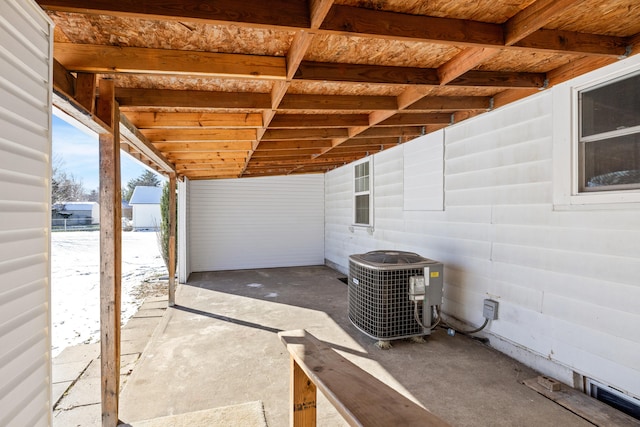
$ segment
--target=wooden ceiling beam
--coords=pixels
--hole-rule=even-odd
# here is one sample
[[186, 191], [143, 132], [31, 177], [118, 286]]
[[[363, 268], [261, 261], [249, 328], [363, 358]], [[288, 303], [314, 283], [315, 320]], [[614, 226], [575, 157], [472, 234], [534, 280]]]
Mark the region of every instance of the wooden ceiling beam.
[[75, 98], [76, 77], [70, 73], [67, 69], [54, 58], [53, 63], [53, 89], [63, 93], [67, 96], [71, 98]]
[[287, 73], [286, 77], [290, 81], [298, 71], [298, 69], [313, 39], [314, 34], [306, 31], [298, 31], [295, 35], [286, 57]]
[[269, 125], [269, 129], [281, 129], [310, 128], [336, 128], [352, 126], [365, 126], [369, 124], [368, 114], [338, 114], [334, 115], [330, 114], [276, 114]]
[[171, 112], [146, 112], [132, 111], [125, 114], [134, 125], [140, 129], [201, 128], [199, 129], [215, 128], [262, 127], [262, 115], [255, 113], [250, 114], [238, 113], [211, 113], [193, 112], [189, 113]]
[[[294, 76], [294, 80], [349, 83], [359, 83], [438, 86], [442, 83], [437, 69], [353, 64], [326, 63], [303, 61]], [[544, 73], [533, 73], [486, 71], [468, 71], [447, 81], [448, 84], [456, 86], [483, 87], [543, 87], [545, 77]]]
[[318, 29], [321, 25], [329, 11], [334, 4], [334, 0], [309, 0], [310, 12], [310, 25], [312, 29]]
[[[291, 79], [296, 72], [300, 63], [303, 59], [313, 39], [314, 35], [304, 30], [296, 32], [286, 56], [287, 80], [283, 82], [276, 82], [273, 86], [271, 93], [271, 110], [265, 110], [263, 113], [263, 128], [258, 131], [256, 148], [260, 143], [267, 129], [274, 117], [278, 108], [287, 92], [291, 83]], [[249, 153], [245, 167], [246, 168], [251, 157], [252, 153]], [[311, 5], [311, 14], [316, 13], [313, 9], [314, 5]], [[323, 5], [317, 4], [318, 8]]]
[[278, 110], [334, 110], [360, 111], [383, 110], [393, 110], [397, 109], [396, 97], [390, 96], [367, 96], [345, 95], [309, 95], [287, 94], [282, 101]]
[[390, 148], [395, 145], [389, 145], [387, 146], [379, 147], [363, 149], [363, 147], [339, 147], [335, 149], [328, 152], [322, 154], [317, 157], [320, 158], [327, 159], [336, 158], [342, 158], [346, 156], [351, 156], [357, 159], [359, 159], [379, 152], [386, 148]]
[[535, 32], [550, 22], [551, 20], [560, 15], [577, 2], [582, 0], [538, 0], [533, 3], [512, 17], [504, 24], [505, 42], [506, 45], [512, 45]]
[[305, 158], [289, 159], [282, 159], [273, 161], [265, 162], [261, 160], [253, 160], [249, 163], [249, 167], [268, 167], [273, 164], [277, 165], [294, 167], [298, 166], [315, 164], [326, 165], [341, 164], [345, 162], [356, 160], [352, 157], [345, 157], [338, 159], [312, 159], [309, 157]]
[[550, 85], [555, 85], [594, 70], [611, 64], [617, 61], [616, 59], [608, 58], [597, 58], [597, 59], [585, 57], [577, 60], [555, 69], [548, 73]]
[[[495, 95], [493, 99], [494, 99], [494, 108], [498, 108], [507, 104], [537, 93], [538, 93], [538, 90], [518, 90], [515, 89], [511, 90], [507, 90]], [[466, 111], [471, 115], [477, 115], [481, 111]], [[461, 117], [463, 111], [453, 113], [458, 117]]]
[[364, 36], [376, 36], [385, 38], [414, 40], [418, 39], [429, 42], [437, 42], [451, 44], [478, 44], [498, 47], [503, 45], [503, 32], [500, 25], [467, 20], [413, 15], [341, 5], [334, 5], [329, 12], [320, 28], [327, 31], [342, 33], [356, 34]]
[[237, 178], [241, 175], [240, 171], [236, 172], [221, 172], [213, 170], [214, 171], [187, 171], [179, 175], [185, 176], [192, 180], [217, 179], [230, 179]]
[[251, 159], [250, 162], [269, 162], [292, 161], [309, 161], [313, 160], [313, 155], [305, 154], [303, 155], [277, 156], [272, 158], [266, 157]]
[[406, 110], [439, 111], [450, 111], [452, 112], [462, 110], [489, 110], [491, 107], [491, 97], [481, 97], [467, 96], [453, 97], [435, 96], [431, 97], [427, 96], [408, 106]]
[[[414, 15], [342, 5], [332, 5], [318, 30], [313, 32], [323, 33], [356, 34], [362, 37], [399, 39], [455, 45], [512, 49], [530, 49], [544, 51], [561, 51], [566, 53], [611, 56], [624, 55], [626, 50], [626, 38], [571, 33], [547, 29], [548, 34], [535, 38], [535, 31], [518, 43], [506, 44], [507, 37], [516, 38], [529, 32], [523, 30], [523, 24], [513, 23], [505, 30], [502, 25], [469, 20]], [[214, 7], [203, 7], [199, 0], [188, 0], [167, 6], [168, 3], [151, 0], [141, 0], [133, 2], [128, 0], [97, 0], [89, 2], [82, 0], [38, 0], [39, 4], [46, 9], [70, 12], [99, 14], [146, 18], [229, 23], [287, 30], [311, 28], [309, 8], [307, 2], [294, 0], [276, 0], [269, 2], [258, 0], [243, 1], [229, 0], [217, 0]], [[569, 43], [563, 44], [565, 37], [570, 37]]]
[[405, 127], [372, 127], [356, 135], [351, 138], [372, 138], [389, 137], [412, 136], [419, 136], [424, 132], [424, 128], [421, 126], [407, 126]]
[[472, 47], [467, 47], [457, 55], [439, 67], [437, 71], [440, 82], [441, 85], [445, 85], [471, 70], [478, 65], [487, 61], [496, 56], [501, 50], [496, 48], [478, 47], [474, 46]]
[[95, 112], [96, 100], [97, 79], [95, 74], [77, 73], [76, 77], [75, 98], [88, 112], [92, 114]]
[[163, 152], [173, 153], [182, 151], [191, 152], [206, 152], [227, 151], [242, 152], [251, 150], [253, 146], [251, 142], [177, 142], [173, 143], [169, 142], [162, 142], [158, 143], [153, 143], [154, 147]]
[[331, 147], [331, 140], [292, 140], [290, 141], [262, 141], [258, 147], [258, 150], [286, 150], [308, 148], [326, 148]]
[[296, 140], [306, 140], [329, 139], [344, 137], [347, 137], [348, 133], [346, 128], [308, 128], [303, 129], [271, 129], [266, 131], [262, 137], [262, 141]]
[[152, 19], [166, 19], [179, 21], [190, 20], [208, 23], [216, 22], [221, 23], [233, 22], [239, 24], [245, 24], [269, 27], [310, 28], [309, 8], [306, 1], [290, 0], [271, 0], [267, 3], [263, 0], [218, 0], [214, 3], [204, 3], [199, 0], [184, 0], [177, 2], [171, 2], [152, 0], [93, 0], [89, 2], [82, 0], [36, 0], [43, 8], [65, 12], [88, 13]]
[[180, 160], [175, 161], [176, 169], [180, 165], [189, 165], [193, 166], [202, 164], [223, 166], [226, 165], [236, 165], [240, 164], [243, 165], [246, 159], [243, 157], [239, 157], [235, 158], [219, 159], [211, 160], [201, 159], [197, 160], [193, 159], [189, 160], [178, 159]]
[[436, 70], [427, 68], [423, 69], [419, 68], [372, 65], [337, 63], [327, 63], [307, 61], [302, 61], [295, 75], [293, 76], [294, 80], [317, 81], [328, 81], [348, 83], [404, 84], [438, 85], [439, 82]]
[[292, 169], [273, 169], [266, 171], [259, 171], [257, 172], [249, 170], [245, 170], [242, 175], [242, 177], [257, 177], [276, 176], [289, 175]]
[[252, 155], [252, 159], [259, 157], [262, 158], [274, 158], [279, 157], [300, 156], [304, 156], [306, 155], [310, 156], [320, 154], [323, 150], [319, 148], [308, 148], [285, 150], [261, 150], [258, 146], [258, 149], [254, 151]]
[[163, 152], [153, 145], [128, 119], [125, 115], [119, 113], [120, 123], [119, 129], [122, 136], [125, 139], [139, 152], [143, 154], [146, 159], [150, 160], [153, 164], [157, 165], [159, 170], [170, 173], [175, 173], [175, 165], [168, 159], [167, 159]]
[[340, 163], [335, 164], [329, 164], [325, 165], [321, 164], [316, 164], [304, 165], [295, 169], [291, 174], [304, 174], [319, 173], [323, 173], [344, 165]]
[[203, 163], [195, 164], [176, 164], [176, 169], [178, 173], [183, 173], [186, 171], [209, 170], [213, 170], [221, 172], [240, 172], [244, 166], [244, 161], [237, 164], [217, 165], [219, 164], [207, 164]]
[[[366, 37], [375, 36], [394, 39], [416, 40], [447, 44], [494, 48], [517, 49], [523, 48], [544, 51], [552, 50], [567, 53], [612, 56], [624, 55], [626, 47], [624, 38], [604, 36], [593, 34], [581, 34], [552, 30], [546, 30], [550, 35], [542, 37], [535, 37], [535, 32], [522, 38], [528, 42], [509, 45], [505, 42], [506, 34], [502, 25], [468, 20], [404, 14], [393, 12], [367, 9], [351, 6], [333, 5], [320, 29], [341, 34], [356, 34]], [[511, 38], [521, 37], [525, 32], [515, 30], [519, 26], [515, 25], [511, 27]], [[562, 49], [562, 38], [568, 36], [573, 40]], [[560, 2], [559, 10], [567, 6], [564, 2]]]
[[[96, 78], [80, 74], [80, 82], [59, 63], [54, 60], [53, 73], [53, 104], [58, 108], [95, 132], [99, 134], [107, 133], [110, 128], [105, 122], [98, 117], [95, 110], [95, 94], [91, 93], [96, 87]], [[121, 136], [121, 147], [125, 143], [136, 149], [139, 154], [135, 157], [140, 161], [152, 165], [153, 169], [163, 172], [175, 173], [175, 166], [158, 149], [153, 146], [123, 114], [119, 114], [119, 129]], [[74, 98], [79, 95], [80, 101]]]
[[271, 108], [270, 94], [242, 92], [224, 92], [181, 90], [147, 89], [116, 88], [116, 98], [121, 106], [185, 108], [238, 109], [267, 109]]
[[148, 139], [152, 142], [177, 142], [200, 141], [254, 141], [256, 138], [256, 129], [143, 129], [139, 131]]
[[89, 111], [75, 98], [76, 94], [76, 77], [69, 72], [64, 66], [54, 59], [53, 64], [53, 103], [57, 108], [98, 134], [109, 133], [110, 127], [97, 117], [94, 112]]
[[[432, 89], [422, 86], [410, 86], [404, 90], [401, 94], [397, 96], [397, 100], [398, 110], [405, 110], [409, 106], [431, 93]], [[376, 122], [372, 121], [371, 125], [372, 124], [376, 124], [381, 121], [389, 117], [389, 116], [384, 118], [378, 117]]]
[[288, 172], [300, 165], [291, 165], [274, 162], [268, 165], [258, 166], [250, 163], [247, 171], [254, 173], [264, 171], [276, 171], [274, 170], [284, 171]]
[[[307, 159], [304, 161], [288, 161], [280, 162], [276, 161], [270, 162], [250, 162], [246, 170], [250, 170], [254, 171], [264, 169], [270, 169], [276, 167], [291, 169], [294, 169], [299, 167], [308, 165], [313, 164], [313, 160]], [[323, 163], [324, 166], [328, 163]]]
[[452, 80], [447, 83], [448, 86], [479, 87], [514, 88], [540, 88], [544, 87], [546, 75], [542, 73], [514, 72], [492, 71], [485, 71], [471, 70]]
[[333, 147], [324, 151], [326, 153], [338, 147], [350, 138], [356, 136], [361, 133], [366, 131], [371, 127], [395, 115], [398, 111], [403, 110], [412, 104], [421, 99], [431, 90], [423, 86], [408, 86], [401, 94], [396, 97], [396, 105], [395, 109], [390, 108], [382, 111], [374, 111], [369, 114], [369, 126], [355, 126], [349, 128], [349, 134], [348, 138], [343, 138], [334, 140]]
[[365, 147], [369, 146], [375, 148], [376, 146], [398, 144], [398, 137], [394, 136], [389, 137], [387, 136], [373, 136], [371, 137], [355, 138], [349, 139], [338, 146], [341, 147], [356, 147], [354, 146]]
[[640, 51], [640, 33], [639, 33], [627, 38], [628, 53], [627, 51], [628, 56], [634, 55], [639, 53]]
[[342, 145], [333, 149], [327, 154], [338, 155], [353, 154], [358, 153], [358, 155], [364, 156], [368, 153], [371, 154], [376, 153], [395, 146], [398, 145], [397, 141], [392, 143], [384, 144], [372, 144], [365, 146], [357, 146], [359, 145], [352, 146], [346, 145], [344, 146]]
[[[350, 83], [362, 83], [408, 85], [427, 85], [436, 86], [441, 84], [438, 69], [403, 67], [301, 61], [314, 35], [301, 30], [295, 38], [288, 55], [286, 67], [284, 58], [264, 56], [128, 47], [64, 43], [55, 43], [55, 58], [69, 71], [87, 73], [115, 73], [165, 74], [260, 79], [284, 79], [286, 74], [295, 80]], [[545, 74], [489, 71], [470, 71], [456, 78], [448, 80], [448, 84], [458, 86], [515, 87], [542, 87]], [[274, 87], [272, 94], [272, 109], [277, 108], [288, 87], [284, 83]]]
[[580, 55], [599, 56], [617, 59], [626, 55], [627, 43], [626, 38], [602, 35], [598, 35], [564, 31], [541, 29], [512, 45], [515, 48], [537, 50], [542, 50], [565, 54], [570, 53]]
[[397, 113], [391, 117], [380, 122], [375, 127], [392, 126], [421, 126], [431, 124], [451, 124], [451, 113]]
[[[505, 46], [510, 46], [538, 30], [559, 14], [575, 3], [578, 0], [538, 0], [512, 17], [503, 25], [505, 34], [504, 39]], [[473, 46], [467, 48], [446, 63], [438, 68], [438, 74], [441, 80], [441, 84], [447, 84], [481, 64], [488, 61], [499, 53], [502, 49]]]
[[166, 155], [168, 159], [175, 163], [177, 162], [186, 163], [192, 161], [196, 162], [201, 161], [209, 161], [213, 162], [218, 161], [231, 161], [231, 162], [242, 159], [246, 159], [249, 150], [245, 151], [227, 151], [210, 153], [212, 152], [168, 152]]
[[286, 66], [284, 57], [221, 53], [130, 47], [67, 43], [54, 43], [54, 57], [70, 71], [94, 73], [114, 73], [175, 74], [181, 75], [262, 79], [286, 79]]

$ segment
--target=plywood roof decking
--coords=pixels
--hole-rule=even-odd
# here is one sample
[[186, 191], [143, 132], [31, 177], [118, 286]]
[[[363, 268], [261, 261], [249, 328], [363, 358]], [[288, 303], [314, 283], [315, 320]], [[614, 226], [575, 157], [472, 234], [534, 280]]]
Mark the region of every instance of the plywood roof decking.
[[322, 172], [473, 116], [640, 51], [640, 4], [635, 0], [493, 0], [474, 2], [451, 0], [276, 0], [159, 2], [155, 0], [38, 0], [55, 22], [56, 90], [89, 110], [95, 92], [88, 74], [114, 79], [120, 110], [148, 151], [123, 146], [144, 161], [153, 161], [144, 152], [162, 156], [181, 175], [192, 179], [223, 178]]

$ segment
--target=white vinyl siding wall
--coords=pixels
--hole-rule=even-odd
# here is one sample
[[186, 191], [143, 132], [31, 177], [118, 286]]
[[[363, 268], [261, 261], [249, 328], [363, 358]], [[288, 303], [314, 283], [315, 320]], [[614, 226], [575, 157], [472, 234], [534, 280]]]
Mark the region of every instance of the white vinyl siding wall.
[[132, 210], [132, 225], [134, 229], [156, 229], [160, 227], [161, 219], [160, 204], [134, 204]]
[[190, 181], [189, 186], [189, 242], [190, 266], [192, 271], [212, 271], [219, 270], [320, 265], [324, 263], [324, 175], [307, 175], [201, 181]]
[[499, 318], [487, 328], [492, 345], [572, 385], [573, 371], [613, 386], [635, 396], [640, 396], [640, 284], [640, 209], [636, 203], [614, 209], [554, 211], [554, 143], [563, 143], [555, 139], [553, 120], [553, 89], [445, 129], [445, 211], [403, 210], [403, 163], [405, 147], [401, 146], [375, 155], [374, 183], [376, 228], [372, 234], [350, 227], [350, 164], [326, 174], [326, 224], [325, 255], [329, 264], [347, 273], [349, 255], [382, 248], [413, 251], [445, 263], [445, 311], [474, 325], [482, 323], [482, 300], [490, 297], [499, 301]]
[[0, 240], [0, 379], [0, 426], [45, 426], [50, 424], [50, 266], [49, 262], [50, 228], [51, 72], [51, 49], [52, 25], [41, 10], [31, 1], [3, 0], [0, 4], [0, 130]]
[[443, 210], [444, 203], [444, 130], [425, 135], [403, 146], [403, 159], [404, 173], [403, 180], [404, 198], [404, 210]]
[[188, 237], [190, 228], [188, 218], [190, 194], [189, 196], [190, 181], [187, 177], [182, 181], [177, 181], [177, 189], [178, 193], [177, 198], [178, 211], [177, 218], [177, 232], [178, 246], [177, 250], [178, 258], [178, 279], [179, 283], [186, 283], [191, 272], [190, 261], [188, 246]]

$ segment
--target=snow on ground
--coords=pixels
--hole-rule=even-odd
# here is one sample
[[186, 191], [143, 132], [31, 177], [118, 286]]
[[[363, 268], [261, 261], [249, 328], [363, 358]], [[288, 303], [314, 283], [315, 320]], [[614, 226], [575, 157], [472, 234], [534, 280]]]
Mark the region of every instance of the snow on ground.
[[[51, 252], [52, 308], [52, 353], [54, 357], [68, 346], [98, 341], [100, 330], [100, 273], [99, 232], [94, 231], [80, 232], [56, 232], [51, 234], [52, 246]], [[123, 232], [122, 238], [122, 325], [137, 311], [143, 300], [145, 282], [167, 274], [159, 249], [155, 232]]]

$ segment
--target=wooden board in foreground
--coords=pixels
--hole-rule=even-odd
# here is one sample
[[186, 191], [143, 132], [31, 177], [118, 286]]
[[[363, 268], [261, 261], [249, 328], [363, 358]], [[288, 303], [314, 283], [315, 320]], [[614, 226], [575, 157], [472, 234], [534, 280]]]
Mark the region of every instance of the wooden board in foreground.
[[541, 383], [537, 377], [522, 381], [525, 385], [566, 408], [577, 415], [598, 426], [627, 426], [640, 426], [640, 421], [639, 421], [612, 407], [591, 397], [586, 394], [562, 384], [559, 391], [552, 391], [545, 387]]
[[[351, 426], [410, 426], [445, 427], [449, 424], [357, 366], [340, 355], [331, 348], [307, 332], [302, 330], [282, 332], [278, 334], [293, 358], [306, 375], [336, 408]], [[312, 422], [304, 425], [316, 425]]]

